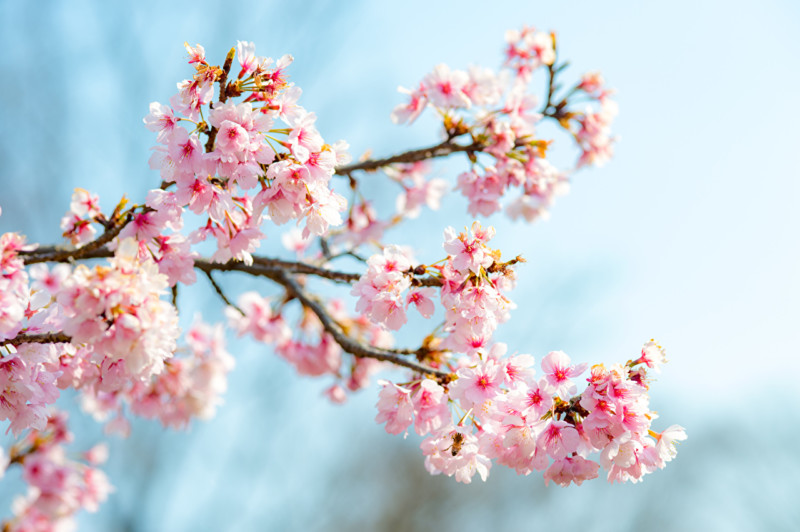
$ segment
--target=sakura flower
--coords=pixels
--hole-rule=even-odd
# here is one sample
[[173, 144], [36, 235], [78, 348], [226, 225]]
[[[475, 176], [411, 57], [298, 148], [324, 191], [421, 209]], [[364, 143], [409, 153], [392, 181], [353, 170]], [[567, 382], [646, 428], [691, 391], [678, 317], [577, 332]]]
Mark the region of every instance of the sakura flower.
[[30, 266], [29, 271], [32, 282], [30, 287], [34, 290], [42, 290], [51, 295], [58, 293], [63, 283], [72, 271], [68, 264], [60, 264], [54, 265], [51, 270], [46, 264], [39, 263]]
[[564, 421], [552, 420], [547, 425], [538, 438], [537, 445], [541, 447], [546, 451], [548, 455], [557, 460], [562, 459], [577, 450], [580, 437], [576, 429], [570, 424]]
[[205, 52], [204, 48], [200, 44], [196, 44], [195, 47], [191, 47], [188, 42], [184, 42], [184, 46], [189, 56], [189, 63], [206, 63], [205, 56]]
[[665, 350], [653, 340], [648, 341], [650, 342], [645, 343], [641, 352], [641, 356], [633, 363], [642, 363], [646, 364], [648, 368], [653, 368], [656, 372], [660, 372], [662, 365], [667, 362]]
[[146, 127], [150, 130], [158, 133], [157, 142], [164, 144], [168, 143], [177, 126], [179, 119], [175, 116], [172, 108], [157, 102], [152, 102], [149, 107], [150, 112], [143, 120]]
[[231, 327], [236, 331], [239, 336], [249, 333], [258, 341], [277, 345], [281, 345], [290, 339], [291, 331], [279, 313], [275, 313], [270, 306], [271, 301], [255, 292], [244, 292], [239, 298], [238, 306], [244, 313], [243, 315], [236, 310], [230, 307], [225, 310]]
[[480, 452], [477, 437], [469, 432], [467, 428], [462, 426], [454, 427], [450, 425], [424, 440], [420, 446], [425, 456], [425, 466], [429, 473], [434, 475], [443, 473], [449, 476], [455, 476], [457, 482], [470, 483], [476, 472], [484, 482], [488, 476], [492, 461], [484, 454]]
[[572, 481], [577, 485], [581, 485], [583, 481], [598, 477], [599, 464], [595, 462], [576, 455], [577, 456], [567, 457], [553, 462], [544, 475], [545, 485], [552, 481], [563, 487], [567, 487]]
[[409, 95], [409, 102], [405, 104], [401, 104], [397, 105], [391, 114], [391, 120], [396, 124], [401, 124], [406, 122], [413, 123], [416, 119], [424, 110], [427, 105], [428, 101], [426, 94], [426, 88], [421, 85], [419, 89], [413, 91], [399, 86], [398, 91]]
[[293, 228], [282, 234], [281, 239], [282, 244], [286, 249], [295, 253], [299, 256], [302, 256], [304, 251], [308, 248], [312, 241], [310, 238], [303, 238], [302, 231], [296, 228]]
[[321, 150], [323, 143], [323, 139], [314, 126], [316, 119], [316, 114], [304, 112], [291, 122], [292, 130], [287, 140], [287, 143], [296, 159], [301, 163], [307, 162], [312, 152], [317, 152]]
[[415, 305], [417, 309], [423, 317], [428, 318], [432, 316], [435, 309], [432, 299], [435, 292], [432, 288], [421, 288], [419, 289], [414, 289], [409, 291], [406, 300], [406, 309], [411, 304]]
[[470, 408], [493, 399], [500, 393], [503, 380], [502, 368], [495, 362], [490, 360], [480, 363], [473, 368], [462, 368], [457, 371], [458, 379], [450, 387], [450, 396], [461, 402], [463, 407]]
[[379, 412], [375, 419], [378, 424], [386, 423], [386, 431], [391, 434], [398, 434], [407, 430], [408, 426], [413, 422], [414, 406], [411, 400], [411, 391], [388, 381], [382, 380], [377, 382], [382, 388], [377, 406]]
[[431, 379], [426, 378], [421, 381], [418, 388], [414, 393], [412, 399], [415, 410], [415, 431], [420, 435], [424, 435], [437, 430], [448, 423], [451, 417], [447, 402], [448, 398], [443, 387]]
[[97, 266], [93, 270], [79, 264], [58, 295], [58, 301], [65, 313], [64, 331], [79, 343], [91, 343], [97, 351], [102, 352], [114, 360], [124, 360], [131, 376], [145, 378], [161, 371], [164, 360], [172, 356], [178, 331], [175, 307], [159, 298], [168, 285], [166, 276], [159, 273], [155, 262], [139, 260], [137, 244], [129, 238], [119, 245], [110, 266]]
[[411, 176], [413, 183], [403, 194], [399, 196], [396, 203], [397, 211], [410, 218], [417, 218], [421, 212], [421, 208], [424, 204], [433, 210], [438, 210], [441, 198], [447, 190], [447, 182], [441, 179], [433, 179], [427, 182], [422, 175], [414, 172]]
[[258, 59], [255, 54], [255, 45], [253, 42], [237, 41], [237, 58], [241, 66], [241, 70], [238, 77], [241, 78], [251, 73], [255, 70], [259, 63]]
[[73, 193], [70, 205], [70, 211], [78, 217], [85, 217], [92, 218], [98, 215], [101, 211], [99, 205], [99, 197], [82, 188], [76, 188]]
[[63, 236], [69, 239], [73, 245], [79, 246], [87, 243], [93, 240], [97, 231], [91, 224], [91, 220], [85, 220], [73, 214], [68, 213], [61, 220], [60, 226], [63, 231]]
[[341, 386], [337, 384], [332, 386], [325, 390], [324, 395], [332, 402], [338, 404], [342, 404], [347, 401], [347, 396], [345, 390]]
[[469, 270], [477, 275], [481, 268], [488, 268], [494, 262], [494, 258], [484, 244], [494, 236], [494, 229], [490, 227], [485, 231], [478, 222], [474, 222], [468, 234], [464, 232], [457, 235], [452, 227], [445, 228], [445, 236], [444, 250], [453, 257], [453, 266], [460, 271]]
[[563, 351], [554, 351], [549, 353], [542, 361], [542, 366], [547, 382], [551, 388], [553, 394], [565, 399], [577, 394], [577, 386], [569, 379], [572, 377], [577, 377], [586, 370], [587, 364], [581, 364], [576, 366], [570, 365], [570, 359]]
[[677, 455], [677, 451], [675, 447], [675, 443], [681, 441], [686, 440], [687, 436], [683, 427], [679, 425], [672, 425], [656, 436], [657, 437], [656, 450], [660, 459], [664, 462], [669, 462]]
[[425, 92], [433, 105], [444, 108], [457, 108], [462, 107], [466, 108], [470, 107], [471, 102], [464, 91], [469, 81], [469, 77], [465, 72], [458, 70], [451, 71], [449, 67], [445, 64], [439, 64], [423, 79], [422, 84], [425, 88]]

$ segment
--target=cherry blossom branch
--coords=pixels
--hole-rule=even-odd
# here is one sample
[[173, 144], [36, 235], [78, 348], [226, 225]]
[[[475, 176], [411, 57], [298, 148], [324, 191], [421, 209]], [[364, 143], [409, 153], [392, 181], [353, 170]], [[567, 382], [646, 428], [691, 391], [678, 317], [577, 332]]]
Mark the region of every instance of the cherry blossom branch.
[[29, 334], [22, 334], [10, 339], [0, 341], [0, 345], [8, 345], [17, 346], [28, 343], [36, 343], [40, 344], [49, 343], [69, 343], [73, 340], [71, 337], [61, 332], [55, 333]]
[[336, 174], [350, 177], [352, 172], [360, 170], [369, 172], [374, 171], [389, 165], [397, 163], [412, 163], [434, 158], [439, 158], [448, 156], [453, 153], [461, 152], [472, 153], [483, 150], [485, 146], [483, 143], [475, 141], [469, 144], [459, 144], [451, 138], [433, 146], [407, 151], [396, 155], [381, 159], [371, 159], [357, 163], [338, 167], [334, 170]]
[[[283, 272], [312, 275], [341, 283], [352, 283], [360, 279], [361, 274], [331, 270], [299, 261], [288, 261], [267, 257], [253, 256], [253, 265], [247, 265], [242, 262], [232, 260], [225, 263], [217, 263], [205, 258], [195, 259], [195, 267], [206, 273], [212, 271], [238, 271], [258, 276], [267, 276], [276, 272]], [[70, 250], [63, 249], [53, 246], [41, 247], [36, 250], [42, 255], [33, 255], [31, 251], [23, 255], [23, 259], [26, 264], [30, 264], [42, 262], [61, 262], [68, 263], [77, 260], [85, 260], [101, 258], [109, 258], [113, 256], [113, 252], [104, 247], [86, 250], [87, 246]], [[413, 279], [416, 286], [431, 287], [441, 286], [441, 280], [432, 276]]]
[[212, 286], [223, 301], [227, 305], [233, 308], [239, 312], [244, 317], [245, 313], [242, 309], [232, 302], [227, 297], [224, 293], [222, 289], [219, 285], [214, 279], [210, 271], [204, 271]]
[[387, 350], [365, 345], [354, 340], [345, 333], [340, 326], [317, 301], [311, 298], [295, 280], [284, 272], [275, 273], [271, 278], [286, 288], [288, 293], [298, 299], [301, 303], [318, 317], [324, 328], [345, 351], [359, 357], [371, 358], [408, 368], [423, 374], [428, 374], [444, 379], [448, 377], [449, 373], [420, 364], [399, 356]]
[[119, 234], [125, 226], [134, 219], [134, 208], [131, 209], [116, 222], [109, 222], [104, 233], [94, 240], [79, 248], [67, 249], [55, 246], [42, 247], [29, 251], [23, 250], [19, 252], [26, 264], [32, 264], [44, 262], [70, 262], [74, 260], [104, 257], [113, 255], [105, 246]]
[[[228, 53], [219, 78], [219, 103], [222, 104], [227, 100], [227, 77], [231, 69], [235, 53], [235, 48], [232, 48]], [[206, 152], [210, 152], [214, 150], [214, 145], [218, 129], [217, 127], [212, 127], [207, 133], [207, 141], [205, 145]]]

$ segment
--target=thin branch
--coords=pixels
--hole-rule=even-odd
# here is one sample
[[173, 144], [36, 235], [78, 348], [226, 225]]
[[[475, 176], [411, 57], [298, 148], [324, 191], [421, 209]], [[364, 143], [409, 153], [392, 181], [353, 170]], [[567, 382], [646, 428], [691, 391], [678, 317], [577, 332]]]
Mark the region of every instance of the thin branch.
[[[219, 85], [219, 103], [224, 104], [227, 99], [227, 78], [230, 71], [235, 54], [235, 48], [231, 48], [227, 55], [218, 81]], [[207, 133], [207, 141], [205, 145], [205, 151], [209, 152], [213, 151], [216, 136], [218, 132], [218, 127], [212, 127]]]
[[[306, 307], [316, 314], [324, 328], [345, 351], [358, 357], [371, 358], [408, 368], [423, 374], [430, 374], [440, 378], [446, 378], [448, 373], [407, 359], [402, 356], [425, 354], [424, 351], [407, 349], [383, 349], [363, 344], [347, 335], [320, 303], [313, 299], [288, 273], [292, 269], [279, 267], [284, 264], [297, 269], [294, 273], [319, 273], [316, 268], [302, 263], [292, 263], [271, 259], [259, 258], [259, 262], [252, 265], [232, 261], [222, 264], [211, 262], [206, 259], [195, 260], [195, 267], [204, 272], [217, 293], [226, 304], [236, 309], [244, 316], [244, 312], [230, 301], [211, 275], [211, 271], [238, 271], [268, 278], [286, 288], [288, 294], [296, 298]], [[39, 334], [23, 334], [4, 341], [0, 341], [0, 345], [10, 345], [17, 346], [27, 343], [68, 343], [72, 341], [71, 337], [62, 332]], [[320, 270], [321, 272], [330, 273], [353, 280], [360, 277], [356, 274], [349, 274]], [[419, 281], [434, 281], [440, 284], [439, 279], [428, 277]]]
[[556, 61], [554, 60], [552, 64], [548, 65], [547, 99], [540, 113], [541, 115], [554, 118], [556, 117], [548, 112], [553, 105], [553, 99], [555, 91], [555, 77], [557, 71], [555, 65]]
[[22, 344], [29, 343], [37, 343], [41, 344], [48, 343], [70, 343], [73, 339], [62, 332], [56, 333], [28, 334], [22, 334], [10, 339], [0, 341], [0, 345], [11, 345], [16, 347]]
[[[225, 263], [216, 263], [204, 258], [195, 260], [195, 267], [204, 272], [217, 271], [237, 271], [258, 276], [271, 277], [278, 273], [287, 273], [311, 275], [342, 283], [352, 283], [357, 281], [361, 278], [361, 274], [329, 270], [301, 262], [293, 262], [263, 257], [253, 256], [253, 265], [248, 265], [238, 261], [229, 261]], [[439, 278], [431, 276], [413, 279], [415, 286], [433, 287], [441, 286], [442, 282]]]
[[31, 251], [20, 251], [19, 253], [22, 257], [25, 264], [33, 264], [43, 262], [69, 262], [73, 260], [103, 257], [113, 255], [104, 247], [119, 234], [125, 226], [133, 220], [134, 216], [133, 212], [129, 211], [120, 223], [115, 224], [110, 228], [106, 229], [102, 235], [96, 239], [79, 248], [69, 249], [53, 246], [41, 247]]
[[445, 157], [453, 153], [462, 152], [472, 153], [481, 151], [485, 148], [484, 144], [474, 141], [469, 144], [460, 144], [450, 139], [436, 145], [420, 149], [412, 150], [381, 159], [372, 159], [336, 168], [335, 173], [339, 175], [348, 176], [353, 172], [358, 170], [367, 171], [374, 171], [389, 165], [397, 163], [411, 163], [425, 160], [435, 158]]
[[243, 316], [246, 316], [243, 310], [228, 299], [222, 290], [222, 289], [214, 279], [210, 271], [204, 271], [211, 284], [224, 303], [231, 307], [235, 309]]
[[[223, 263], [217, 263], [205, 258], [195, 259], [195, 267], [206, 273], [213, 271], [238, 271], [258, 276], [268, 276], [277, 272], [283, 272], [312, 275], [341, 283], [352, 283], [360, 279], [361, 274], [330, 270], [299, 261], [286, 261], [269, 257], [253, 256], [253, 265], [247, 265], [242, 262], [233, 260]], [[114, 253], [106, 248], [94, 249], [86, 252], [85, 247], [69, 250], [63, 250], [53, 246], [37, 248], [38, 255], [26, 255], [22, 258], [27, 265], [39, 262], [71, 262], [75, 260], [83, 260], [112, 257]], [[439, 278], [431, 276], [413, 279], [415, 286], [436, 287], [442, 284]]]
[[324, 328], [345, 351], [359, 357], [370, 358], [391, 363], [414, 370], [422, 374], [429, 374], [441, 378], [447, 378], [449, 373], [417, 363], [397, 355], [387, 350], [365, 345], [354, 340], [345, 333], [340, 326], [328, 313], [319, 302], [311, 298], [295, 280], [284, 272], [275, 273], [271, 278], [286, 288], [290, 295], [294, 296], [307, 308], [316, 314]]

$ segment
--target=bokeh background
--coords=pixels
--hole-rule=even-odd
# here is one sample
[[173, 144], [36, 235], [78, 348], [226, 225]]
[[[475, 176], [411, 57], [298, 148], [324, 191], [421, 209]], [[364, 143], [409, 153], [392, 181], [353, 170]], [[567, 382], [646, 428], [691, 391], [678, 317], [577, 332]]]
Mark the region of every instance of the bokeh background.
[[[111, 531], [300, 530], [573, 530], [797, 530], [799, 520], [797, 443], [800, 297], [798, 122], [800, 4], [791, 1], [521, 2], [336, 2], [26, 2], [0, 0], [0, 231], [22, 231], [33, 241], [56, 242], [72, 188], [82, 186], [100, 194], [102, 205], [110, 209], [124, 192], [137, 202], [160, 180], [146, 163], [155, 138], [141, 123], [150, 101], [166, 102], [189, 72], [182, 42], [204, 44], [210, 61], [220, 61], [237, 40], [255, 41], [259, 55], [294, 54], [291, 79], [304, 90], [300, 103], [316, 114], [325, 140], [347, 139], [356, 158], [367, 149], [382, 155], [437, 141], [438, 132], [431, 118], [409, 127], [392, 126], [388, 113], [402, 99], [395, 87], [413, 85], [436, 64], [500, 66], [504, 30], [525, 24], [558, 31], [561, 57], [570, 59], [569, 77], [598, 68], [618, 91], [617, 156], [605, 167], [577, 173], [570, 194], [557, 202], [549, 221], [527, 226], [494, 216], [498, 245], [507, 255], [524, 254], [513, 320], [497, 334], [513, 349], [540, 357], [561, 348], [578, 361], [610, 363], [627, 359], [651, 336], [664, 344], [671, 360], [651, 390], [651, 406], [661, 414], [655, 428], [681, 423], [690, 434], [673, 463], [634, 486], [593, 481], [579, 488], [544, 487], [540, 476], [521, 477], [495, 466], [488, 481], [464, 485], [425, 473], [417, 436], [393, 437], [374, 422], [377, 386], [353, 396], [345, 406], [332, 405], [320, 396], [329, 381], [301, 378], [264, 347], [230, 339], [237, 362], [225, 401], [216, 418], [176, 434], [152, 422], [137, 422], [129, 440], [110, 439], [111, 459], [106, 468], [117, 490], [98, 514], [81, 516], [79, 529]], [[390, 235], [392, 241], [419, 246], [421, 260], [437, 256], [443, 227], [469, 224], [464, 202], [454, 196], [445, 209]], [[193, 291], [180, 297], [186, 325], [196, 310], [210, 321], [222, 319], [219, 303], [201, 278]], [[79, 412], [70, 396], [64, 398], [80, 447], [104, 438], [101, 427]], [[11, 472], [0, 484], [0, 516], [8, 516], [18, 481]], [[223, 281], [231, 294], [262, 286], [227, 277]], [[436, 175], [453, 178], [459, 166], [443, 164]], [[277, 253], [277, 233], [264, 250]], [[391, 199], [377, 204], [391, 210]]]

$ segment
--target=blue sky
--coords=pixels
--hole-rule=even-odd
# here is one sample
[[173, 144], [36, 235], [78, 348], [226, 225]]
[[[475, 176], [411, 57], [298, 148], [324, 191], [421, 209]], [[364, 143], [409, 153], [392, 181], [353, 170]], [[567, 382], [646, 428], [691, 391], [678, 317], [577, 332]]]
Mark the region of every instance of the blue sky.
[[[682, 423], [691, 436], [680, 452], [690, 454], [693, 441], [713, 440], [711, 431], [739, 427], [745, 442], [759, 442], [759, 418], [789, 441], [798, 436], [797, 429], [775, 429], [781, 412], [765, 411], [765, 403], [784, 405], [793, 414], [800, 402], [793, 386], [800, 365], [796, 340], [800, 295], [797, 104], [800, 7], [794, 2], [495, 2], [490, 9], [486, 2], [238, 2], [232, 7], [194, 2], [154, 3], [63, 2], [41, 10], [9, 1], [0, 3], [0, 66], [8, 77], [0, 86], [0, 155], [5, 164], [0, 173], [0, 231], [21, 230], [35, 239], [53, 241], [71, 189], [79, 185], [97, 192], [107, 208], [124, 192], [138, 201], [159, 179], [146, 165], [153, 139], [141, 122], [150, 101], [166, 101], [186, 75], [182, 42], [203, 43], [210, 58], [219, 58], [238, 40], [252, 40], [263, 55], [293, 54], [292, 78], [304, 91], [300, 103], [317, 113], [326, 140], [347, 139], [355, 157], [369, 149], [379, 155], [437, 141], [435, 123], [423, 120], [409, 128], [392, 126], [388, 114], [401, 98], [395, 87], [413, 85], [438, 62], [462, 69], [471, 63], [494, 67], [500, 63], [504, 30], [526, 24], [558, 32], [562, 57], [571, 60], [570, 76], [598, 69], [618, 92], [617, 155], [606, 167], [577, 173], [570, 194], [559, 199], [548, 222], [525, 226], [494, 217], [499, 247], [509, 255], [522, 254], [530, 261], [520, 269], [514, 320], [501, 331], [511, 348], [538, 356], [560, 348], [577, 360], [610, 362], [626, 359], [652, 336], [666, 346], [670, 361], [653, 389], [652, 400], [663, 424]], [[375, 390], [367, 390], [345, 407], [331, 407], [317, 397], [324, 383], [294, 378], [281, 362], [239, 343], [239, 367], [219, 419], [195, 428], [190, 435], [162, 435], [164, 456], [200, 456], [183, 469], [188, 485], [160, 482], [153, 493], [168, 493], [175, 500], [169, 526], [184, 529], [189, 500], [225, 500], [218, 486], [248, 478], [233, 466], [240, 444], [219, 434], [240, 430], [260, 401], [249, 396], [260, 383], [247, 372], [266, 371], [270, 383], [287, 388], [280, 401], [290, 412], [263, 411], [264, 438], [285, 434], [267, 445], [275, 475], [261, 474], [252, 489], [253, 509], [265, 503], [278, 523], [286, 523], [284, 495], [328, 485], [350, 443], [339, 427], [384, 446], [389, 438], [372, 421]], [[463, 203], [456, 199], [450, 208], [394, 236], [403, 243], [422, 241], [431, 250], [440, 244], [442, 227], [469, 223]], [[749, 444], [726, 451], [755, 483], [772, 480], [774, 474]], [[734, 481], [709, 486], [722, 507], [746, 490]], [[773, 489], [779, 515], [791, 515], [784, 489], [792, 481], [779, 476]], [[600, 486], [587, 492], [617, 503], [637, 490]], [[655, 492], [662, 474], [667, 487], [682, 475], [668, 470], [646, 479], [647, 493]], [[124, 479], [116, 478], [120, 508], [136, 503]], [[576, 492], [549, 490], [548, 501], [559, 507]], [[696, 508], [685, 518], [711, 523], [711, 510]], [[165, 511], [155, 499], [146, 513], [156, 519]], [[215, 307], [205, 293], [186, 304]], [[204, 452], [215, 449], [229, 461], [208, 461]], [[679, 457], [669, 470], [701, 462]], [[735, 513], [726, 515], [733, 527], [749, 521]], [[135, 442], [115, 443], [115, 450], [132, 452]], [[457, 169], [445, 164], [439, 172], [445, 178]], [[196, 486], [204, 482], [206, 495], [197, 495]], [[725, 477], [710, 466], [707, 476]]]

